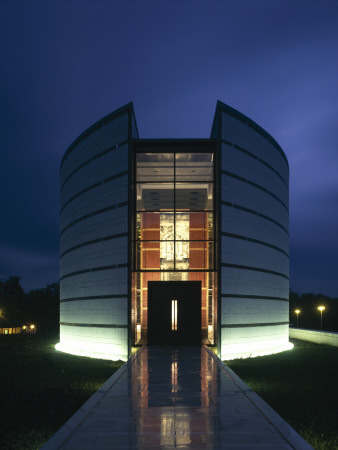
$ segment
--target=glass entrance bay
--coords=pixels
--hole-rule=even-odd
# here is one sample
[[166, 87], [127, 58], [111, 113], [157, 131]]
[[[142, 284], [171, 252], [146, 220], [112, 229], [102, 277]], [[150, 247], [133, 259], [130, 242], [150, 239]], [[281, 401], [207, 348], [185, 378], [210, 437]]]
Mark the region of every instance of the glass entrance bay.
[[214, 152], [185, 153], [181, 152], [149, 153], [135, 151], [135, 199], [134, 226], [135, 234], [133, 243], [134, 261], [132, 280], [132, 309], [133, 339], [134, 345], [147, 342], [147, 333], [148, 281], [201, 281], [202, 311], [202, 342], [214, 344], [214, 330], [216, 322], [216, 298], [215, 293], [216, 277], [215, 272], [214, 193]]

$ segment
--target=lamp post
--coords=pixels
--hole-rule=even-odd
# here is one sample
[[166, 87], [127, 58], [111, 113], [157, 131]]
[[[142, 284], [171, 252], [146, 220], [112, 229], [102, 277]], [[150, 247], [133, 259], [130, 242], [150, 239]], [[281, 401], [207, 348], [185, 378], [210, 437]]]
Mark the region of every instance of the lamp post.
[[320, 311], [321, 315], [321, 332], [322, 330], [322, 313], [325, 309], [325, 306], [319, 306], [318, 309]]
[[295, 312], [297, 316], [297, 329], [298, 327], [298, 316], [301, 311], [298, 309], [296, 310], [295, 311]]

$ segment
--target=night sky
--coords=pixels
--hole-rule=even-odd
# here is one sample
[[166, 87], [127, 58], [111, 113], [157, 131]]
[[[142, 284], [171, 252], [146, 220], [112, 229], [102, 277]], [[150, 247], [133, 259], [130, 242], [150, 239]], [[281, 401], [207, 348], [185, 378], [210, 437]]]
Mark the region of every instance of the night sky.
[[0, 172], [1, 192], [0, 241], [0, 281], [11, 275], [20, 276], [25, 291], [58, 281], [58, 258], [59, 166], [63, 153], [78, 135], [97, 120], [133, 100], [140, 138], [209, 138], [217, 99], [248, 116], [272, 135], [286, 152], [290, 166], [290, 287], [297, 292], [313, 292], [338, 297], [338, 1], [265, 0], [232, 1], [222, 0], [160, 0], [26, 1], [0, 0], [0, 27], [1, 151]]

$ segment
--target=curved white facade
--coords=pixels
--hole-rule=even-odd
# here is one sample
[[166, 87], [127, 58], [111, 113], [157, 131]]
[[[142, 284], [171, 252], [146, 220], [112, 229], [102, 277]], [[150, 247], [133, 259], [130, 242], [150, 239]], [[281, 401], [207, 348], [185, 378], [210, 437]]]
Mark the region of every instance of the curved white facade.
[[220, 275], [220, 311], [221, 359], [228, 359], [268, 354], [291, 348], [288, 339], [289, 316], [289, 168], [285, 154], [275, 140], [251, 120], [232, 108], [218, 102], [212, 135], [218, 138], [220, 148], [219, 161], [219, 168], [221, 184], [220, 201]]
[[57, 348], [70, 353], [103, 358], [127, 360], [128, 356], [128, 191], [129, 182], [128, 171], [129, 144], [136, 130], [131, 105], [127, 105], [94, 125], [80, 136], [69, 148], [63, 158], [60, 170], [60, 188], [61, 192], [60, 213], [60, 343]]
[[[288, 348], [289, 240], [288, 188], [289, 170], [285, 154], [273, 138], [252, 121], [235, 110], [218, 101], [210, 143], [215, 162], [215, 241], [214, 285], [210, 286], [214, 291], [213, 309], [202, 302], [202, 324], [204, 310], [209, 308], [216, 322], [213, 345], [217, 345], [222, 360], [276, 352]], [[96, 123], [77, 138], [64, 155], [60, 170], [60, 343], [56, 348], [70, 353], [102, 358], [126, 360], [136, 342], [136, 321], [132, 303], [134, 256], [133, 246], [135, 194], [133, 188], [135, 143], [139, 141], [132, 104], [128, 104]], [[172, 143], [173, 152], [182, 140]], [[146, 328], [141, 332], [146, 336]]]

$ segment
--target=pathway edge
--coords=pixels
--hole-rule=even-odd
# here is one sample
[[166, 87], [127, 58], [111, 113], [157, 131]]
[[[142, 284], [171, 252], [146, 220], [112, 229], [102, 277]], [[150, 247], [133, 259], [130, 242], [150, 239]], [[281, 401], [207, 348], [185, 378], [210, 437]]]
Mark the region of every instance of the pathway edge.
[[203, 345], [204, 348], [241, 391], [249, 400], [266, 418], [273, 426], [276, 430], [294, 450], [314, 450], [311, 446], [272, 408], [260, 397], [229, 367], [213, 352], [205, 345]]
[[117, 370], [94, 394], [79, 408], [57, 432], [42, 446], [40, 450], [57, 450], [62, 446], [80, 424], [88, 415], [91, 411], [102, 399], [113, 385], [118, 381], [128, 368], [133, 361], [139, 356], [144, 349], [143, 345], [136, 353], [132, 355], [130, 359]]

